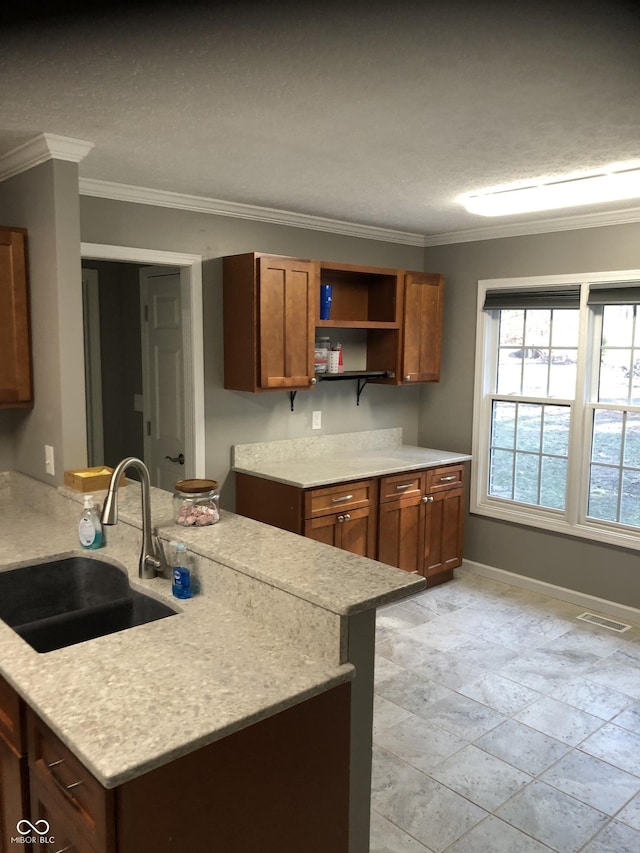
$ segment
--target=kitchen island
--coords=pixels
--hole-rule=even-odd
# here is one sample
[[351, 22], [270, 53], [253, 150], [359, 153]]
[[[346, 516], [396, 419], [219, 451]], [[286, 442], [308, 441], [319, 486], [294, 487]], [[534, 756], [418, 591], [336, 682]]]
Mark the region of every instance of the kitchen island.
[[[186, 602], [171, 598], [170, 579], [141, 580], [136, 573], [140, 546], [140, 487], [131, 481], [120, 492], [120, 524], [107, 530], [107, 545], [95, 555], [125, 567], [132, 585], [175, 606], [179, 615], [40, 655], [0, 621], [0, 675], [40, 723], [75, 757], [105, 791], [117, 791], [208, 750], [306, 708], [312, 710], [308, 718], [292, 719], [291, 732], [302, 725], [317, 727], [322, 701], [335, 701], [336, 739], [350, 754], [335, 757], [335, 767], [350, 765], [349, 851], [363, 853], [368, 847], [368, 813], [375, 608], [424, 587], [422, 579], [223, 511], [219, 524], [197, 530], [178, 527], [171, 521], [171, 495], [152, 489], [153, 522], [164, 545], [179, 537], [191, 552], [200, 593]], [[0, 570], [79, 552], [76, 535], [82, 495], [63, 489], [54, 489], [15, 473], [0, 474], [0, 532], [4, 546]], [[340, 733], [340, 720], [347, 708], [346, 732]], [[319, 741], [330, 736], [329, 728], [318, 732]], [[193, 818], [186, 803], [185, 823]], [[262, 849], [269, 850], [269, 840], [263, 837]], [[317, 789], [310, 785], [309, 796], [317, 796]], [[95, 493], [99, 504], [105, 493]], [[204, 789], [208, 780], [197, 780]]]

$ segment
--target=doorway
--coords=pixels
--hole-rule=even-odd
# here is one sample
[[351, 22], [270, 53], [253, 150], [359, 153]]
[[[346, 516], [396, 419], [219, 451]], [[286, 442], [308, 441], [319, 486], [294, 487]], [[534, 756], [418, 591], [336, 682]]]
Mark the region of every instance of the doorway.
[[[201, 256], [82, 243], [83, 288], [85, 311], [85, 372], [87, 379], [87, 428], [89, 465], [113, 465], [128, 455], [138, 456], [148, 465], [153, 485], [167, 489], [178, 479], [204, 476], [204, 398], [201, 265]], [[149, 305], [152, 300], [151, 319], [160, 317], [160, 329], [149, 333], [144, 306]], [[164, 418], [170, 429], [156, 430], [156, 417]]]

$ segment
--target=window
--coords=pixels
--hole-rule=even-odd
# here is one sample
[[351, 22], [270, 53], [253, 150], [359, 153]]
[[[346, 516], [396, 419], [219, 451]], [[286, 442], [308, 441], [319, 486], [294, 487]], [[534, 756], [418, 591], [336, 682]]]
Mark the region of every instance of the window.
[[624, 545], [640, 549], [640, 271], [583, 276], [479, 282], [473, 462], [472, 512]]

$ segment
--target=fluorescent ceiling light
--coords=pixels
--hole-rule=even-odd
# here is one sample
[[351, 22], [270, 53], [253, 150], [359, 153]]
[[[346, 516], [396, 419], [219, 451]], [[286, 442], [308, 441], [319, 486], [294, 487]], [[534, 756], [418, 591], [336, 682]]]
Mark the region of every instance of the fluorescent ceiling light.
[[547, 210], [628, 199], [640, 197], [640, 167], [611, 167], [598, 173], [584, 174], [563, 179], [541, 180], [533, 184], [497, 187], [478, 193], [461, 195], [457, 200], [463, 204], [469, 212], [485, 216], [497, 216]]

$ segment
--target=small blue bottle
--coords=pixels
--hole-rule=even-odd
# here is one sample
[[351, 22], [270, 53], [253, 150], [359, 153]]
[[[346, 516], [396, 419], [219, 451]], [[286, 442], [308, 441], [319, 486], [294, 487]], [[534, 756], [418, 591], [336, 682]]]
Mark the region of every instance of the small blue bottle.
[[174, 596], [179, 599], [187, 599], [192, 597], [191, 573], [187, 563], [186, 546], [181, 542], [176, 542], [174, 564], [172, 571], [172, 592]]

